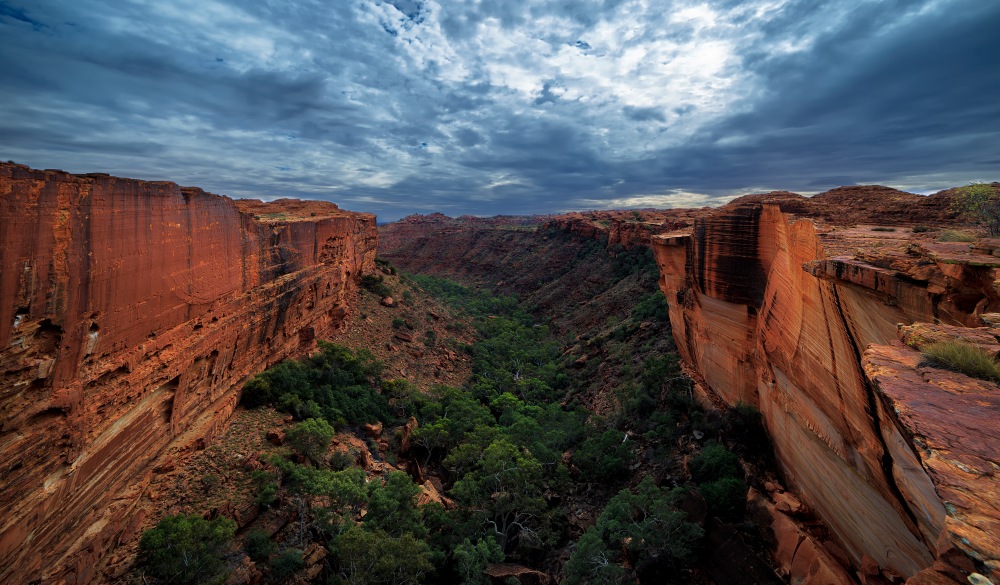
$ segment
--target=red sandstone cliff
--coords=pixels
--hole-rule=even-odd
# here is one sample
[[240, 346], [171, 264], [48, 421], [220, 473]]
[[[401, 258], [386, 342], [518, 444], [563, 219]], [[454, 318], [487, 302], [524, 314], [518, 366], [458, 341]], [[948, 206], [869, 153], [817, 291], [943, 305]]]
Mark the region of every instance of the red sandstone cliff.
[[[940, 370], [920, 369], [916, 352], [878, 350], [897, 346], [897, 323], [932, 322], [968, 327], [980, 324], [980, 314], [1000, 310], [998, 243], [984, 240], [977, 245], [938, 242], [932, 235], [916, 235], [904, 226], [888, 232], [884, 225], [940, 225], [955, 222], [948, 210], [949, 193], [924, 198], [883, 188], [841, 188], [810, 200], [785, 192], [742, 198], [697, 221], [691, 230], [652, 237], [678, 350], [711, 395], [732, 405], [741, 401], [759, 406], [789, 481], [828, 525], [856, 568], [924, 583], [951, 582], [978, 571], [1000, 584], [1000, 513], [997, 509], [1000, 438], [988, 422], [999, 414], [994, 384], [955, 382], [941, 384]], [[869, 225], [847, 226], [865, 220]]]
[[249, 376], [282, 359], [308, 351], [319, 338], [341, 326], [347, 313], [346, 299], [359, 274], [373, 270], [377, 238], [374, 216], [342, 211], [330, 203], [237, 201], [166, 182], [146, 182], [100, 175], [73, 176], [59, 171], [36, 171], [20, 165], [0, 164], [0, 478], [0, 583], [88, 583], [100, 558], [118, 542], [128, 539], [138, 522], [132, 513], [157, 463], [172, 452], [204, 444], [222, 427], [238, 401], [241, 385]]

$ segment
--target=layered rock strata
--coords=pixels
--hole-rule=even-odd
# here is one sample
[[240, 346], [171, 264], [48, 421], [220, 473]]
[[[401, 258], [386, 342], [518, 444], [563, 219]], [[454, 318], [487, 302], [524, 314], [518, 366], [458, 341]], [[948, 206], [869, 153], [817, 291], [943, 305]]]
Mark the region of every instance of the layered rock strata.
[[[947, 194], [922, 199], [901, 192], [868, 194], [862, 189], [829, 192], [815, 202], [787, 193], [743, 198], [695, 222], [693, 229], [651, 237], [661, 272], [661, 286], [670, 304], [670, 320], [680, 353], [712, 397], [732, 405], [742, 401], [760, 408], [788, 481], [827, 525], [854, 566], [890, 578], [913, 577], [940, 562], [954, 569], [952, 576], [981, 571], [1000, 583], [995, 563], [1000, 551], [995, 539], [974, 539], [955, 527], [971, 508], [989, 519], [972, 523], [981, 531], [995, 527], [996, 505], [965, 496], [957, 506], [954, 474], [963, 466], [938, 464], [945, 449], [926, 448], [958, 436], [976, 436], [980, 419], [949, 411], [950, 407], [974, 408], [968, 396], [961, 406], [950, 396], [906, 391], [865, 370], [864, 353], [869, 347], [891, 345], [897, 338], [897, 325], [927, 321], [962, 326], [977, 325], [981, 313], [1000, 308], [1000, 298], [994, 284], [1000, 262], [990, 241], [974, 245], [937, 242], [934, 234], [915, 234], [907, 227], [886, 228], [883, 224], [922, 220], [932, 225], [950, 222]], [[831, 221], [827, 207], [859, 197], [865, 200], [877, 224], [846, 226], [801, 217], [809, 215]], [[997, 466], [979, 453], [976, 465], [963, 470], [995, 491]], [[919, 404], [926, 418], [906, 421], [899, 403]], [[994, 418], [998, 413], [994, 399], [978, 401]], [[930, 422], [941, 416], [953, 418], [944, 426]], [[873, 209], [881, 197], [889, 197], [889, 205]], [[857, 204], [844, 220], [858, 220]]]
[[240, 386], [249, 376], [282, 359], [310, 351], [317, 339], [338, 329], [348, 313], [347, 299], [361, 273], [373, 271], [377, 237], [374, 216], [343, 211], [330, 203], [237, 201], [167, 182], [147, 182], [101, 175], [74, 175], [0, 164], [0, 478], [0, 583], [87, 583], [105, 552], [131, 536], [140, 520], [132, 514], [153, 471], [172, 452], [202, 446], [223, 427], [239, 399]]

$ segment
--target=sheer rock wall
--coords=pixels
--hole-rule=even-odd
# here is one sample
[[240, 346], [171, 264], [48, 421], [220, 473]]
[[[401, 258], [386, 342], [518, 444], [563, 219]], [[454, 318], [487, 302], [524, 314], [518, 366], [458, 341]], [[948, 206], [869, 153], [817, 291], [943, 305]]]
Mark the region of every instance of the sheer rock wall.
[[347, 300], [361, 273], [373, 271], [377, 237], [374, 216], [342, 211], [330, 203], [237, 201], [171, 183], [33, 170], [20, 165], [0, 164], [0, 478], [0, 583], [52, 582], [87, 583], [106, 552], [136, 529], [133, 510], [152, 474], [175, 451], [203, 447], [227, 422], [247, 378], [284, 358], [308, 352], [319, 338], [339, 328], [349, 311]]
[[[652, 236], [652, 245], [661, 270], [661, 286], [670, 304], [670, 320], [679, 351], [711, 399], [753, 404], [761, 410], [787, 479], [832, 530], [856, 568], [879, 569], [887, 577], [947, 578], [958, 578], [978, 570], [999, 582], [996, 561], [1000, 553], [995, 537], [970, 541], [967, 534], [952, 529], [969, 510], [952, 505], [956, 485], [971, 485], [950, 475], [959, 467], [936, 464], [928, 443], [960, 448], [950, 436], [976, 436], [977, 489], [998, 489], [997, 466], [982, 459], [988, 445], [1000, 452], [1000, 439], [973, 427], [982, 417], [957, 414], [935, 426], [926, 421], [948, 414], [932, 405], [960, 403], [955, 397], [902, 391], [884, 374], [865, 373], [865, 350], [896, 345], [898, 325], [927, 321], [966, 327], [978, 324], [980, 313], [998, 310], [996, 241], [976, 245], [939, 243], [932, 234], [920, 239], [908, 227], [833, 226], [789, 214], [809, 211], [807, 202], [782, 195], [769, 201], [767, 197], [744, 198], [696, 221], [692, 230]], [[976, 531], [997, 527], [997, 505], [976, 507]], [[909, 408], [924, 413], [920, 427], [899, 416]], [[995, 393], [990, 401], [979, 402], [997, 416]], [[945, 211], [948, 207], [928, 197], [927, 203]]]

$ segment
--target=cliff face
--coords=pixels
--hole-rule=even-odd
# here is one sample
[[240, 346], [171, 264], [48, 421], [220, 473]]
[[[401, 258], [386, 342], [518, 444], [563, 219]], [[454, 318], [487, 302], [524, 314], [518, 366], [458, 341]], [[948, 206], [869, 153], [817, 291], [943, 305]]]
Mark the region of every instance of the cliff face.
[[[961, 466], [940, 464], [947, 444], [958, 452], [956, 437], [976, 435], [979, 463], [961, 472], [975, 475], [976, 490], [997, 489], [995, 454], [1000, 448], [997, 437], [981, 431], [979, 418], [951, 414], [950, 407], [963, 399], [971, 411], [976, 398], [904, 390], [865, 369], [864, 352], [870, 347], [895, 347], [898, 323], [935, 322], [965, 326], [978, 325], [980, 313], [1000, 308], [1000, 298], [994, 286], [1000, 264], [989, 241], [979, 245], [939, 243], [931, 236], [917, 236], [908, 228], [845, 227], [842, 222], [861, 219], [858, 205], [848, 207], [840, 226], [797, 217], [791, 213], [833, 220], [827, 208], [861, 197], [870, 210], [881, 198], [870, 199], [864, 190], [839, 189], [819, 197], [813, 202], [786, 193], [743, 198], [696, 222], [692, 230], [653, 236], [653, 248], [661, 269], [661, 287], [670, 303], [671, 326], [680, 352], [712, 399], [753, 404], [761, 410], [788, 480], [831, 529], [855, 566], [880, 569], [885, 576], [913, 577], [939, 560], [937, 576], [957, 577], [978, 570], [997, 580], [1000, 548], [994, 538], [969, 538], [970, 531], [954, 530], [956, 525], [996, 528], [997, 510], [964, 492], [971, 480], [954, 478]], [[886, 207], [867, 213], [875, 226], [921, 219], [929, 225], [949, 223], [947, 195], [924, 198], [893, 192]], [[996, 414], [995, 397], [979, 404]], [[925, 417], [905, 417], [905, 409], [918, 409]], [[955, 506], [956, 493], [963, 493], [962, 505]], [[992, 448], [994, 464], [982, 454]], [[972, 508], [979, 519], [967, 521]]]
[[316, 339], [340, 327], [348, 311], [346, 300], [359, 274], [373, 270], [377, 238], [374, 216], [344, 212], [327, 203], [236, 201], [166, 182], [146, 182], [100, 175], [75, 176], [56, 171], [39, 171], [4, 163], [0, 167], [0, 478], [0, 581], [14, 583], [42, 580], [85, 584], [106, 551], [131, 535], [137, 522], [132, 513], [152, 473], [173, 452], [202, 446], [222, 427], [238, 401], [241, 385], [249, 376], [282, 359], [310, 351]]

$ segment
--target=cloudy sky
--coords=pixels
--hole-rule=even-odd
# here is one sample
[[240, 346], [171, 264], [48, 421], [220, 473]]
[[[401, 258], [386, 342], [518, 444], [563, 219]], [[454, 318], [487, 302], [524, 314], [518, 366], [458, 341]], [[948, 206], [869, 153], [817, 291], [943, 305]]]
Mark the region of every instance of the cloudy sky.
[[975, 180], [1000, 180], [1000, 0], [262, 0], [0, 0], [0, 157], [39, 167], [169, 180], [236, 197], [294, 196], [332, 200], [349, 209], [375, 212], [388, 221], [416, 211], [488, 215], [618, 207], [665, 207], [716, 204], [740, 193], [777, 189], [811, 193], [845, 184], [878, 183], [925, 193]]

